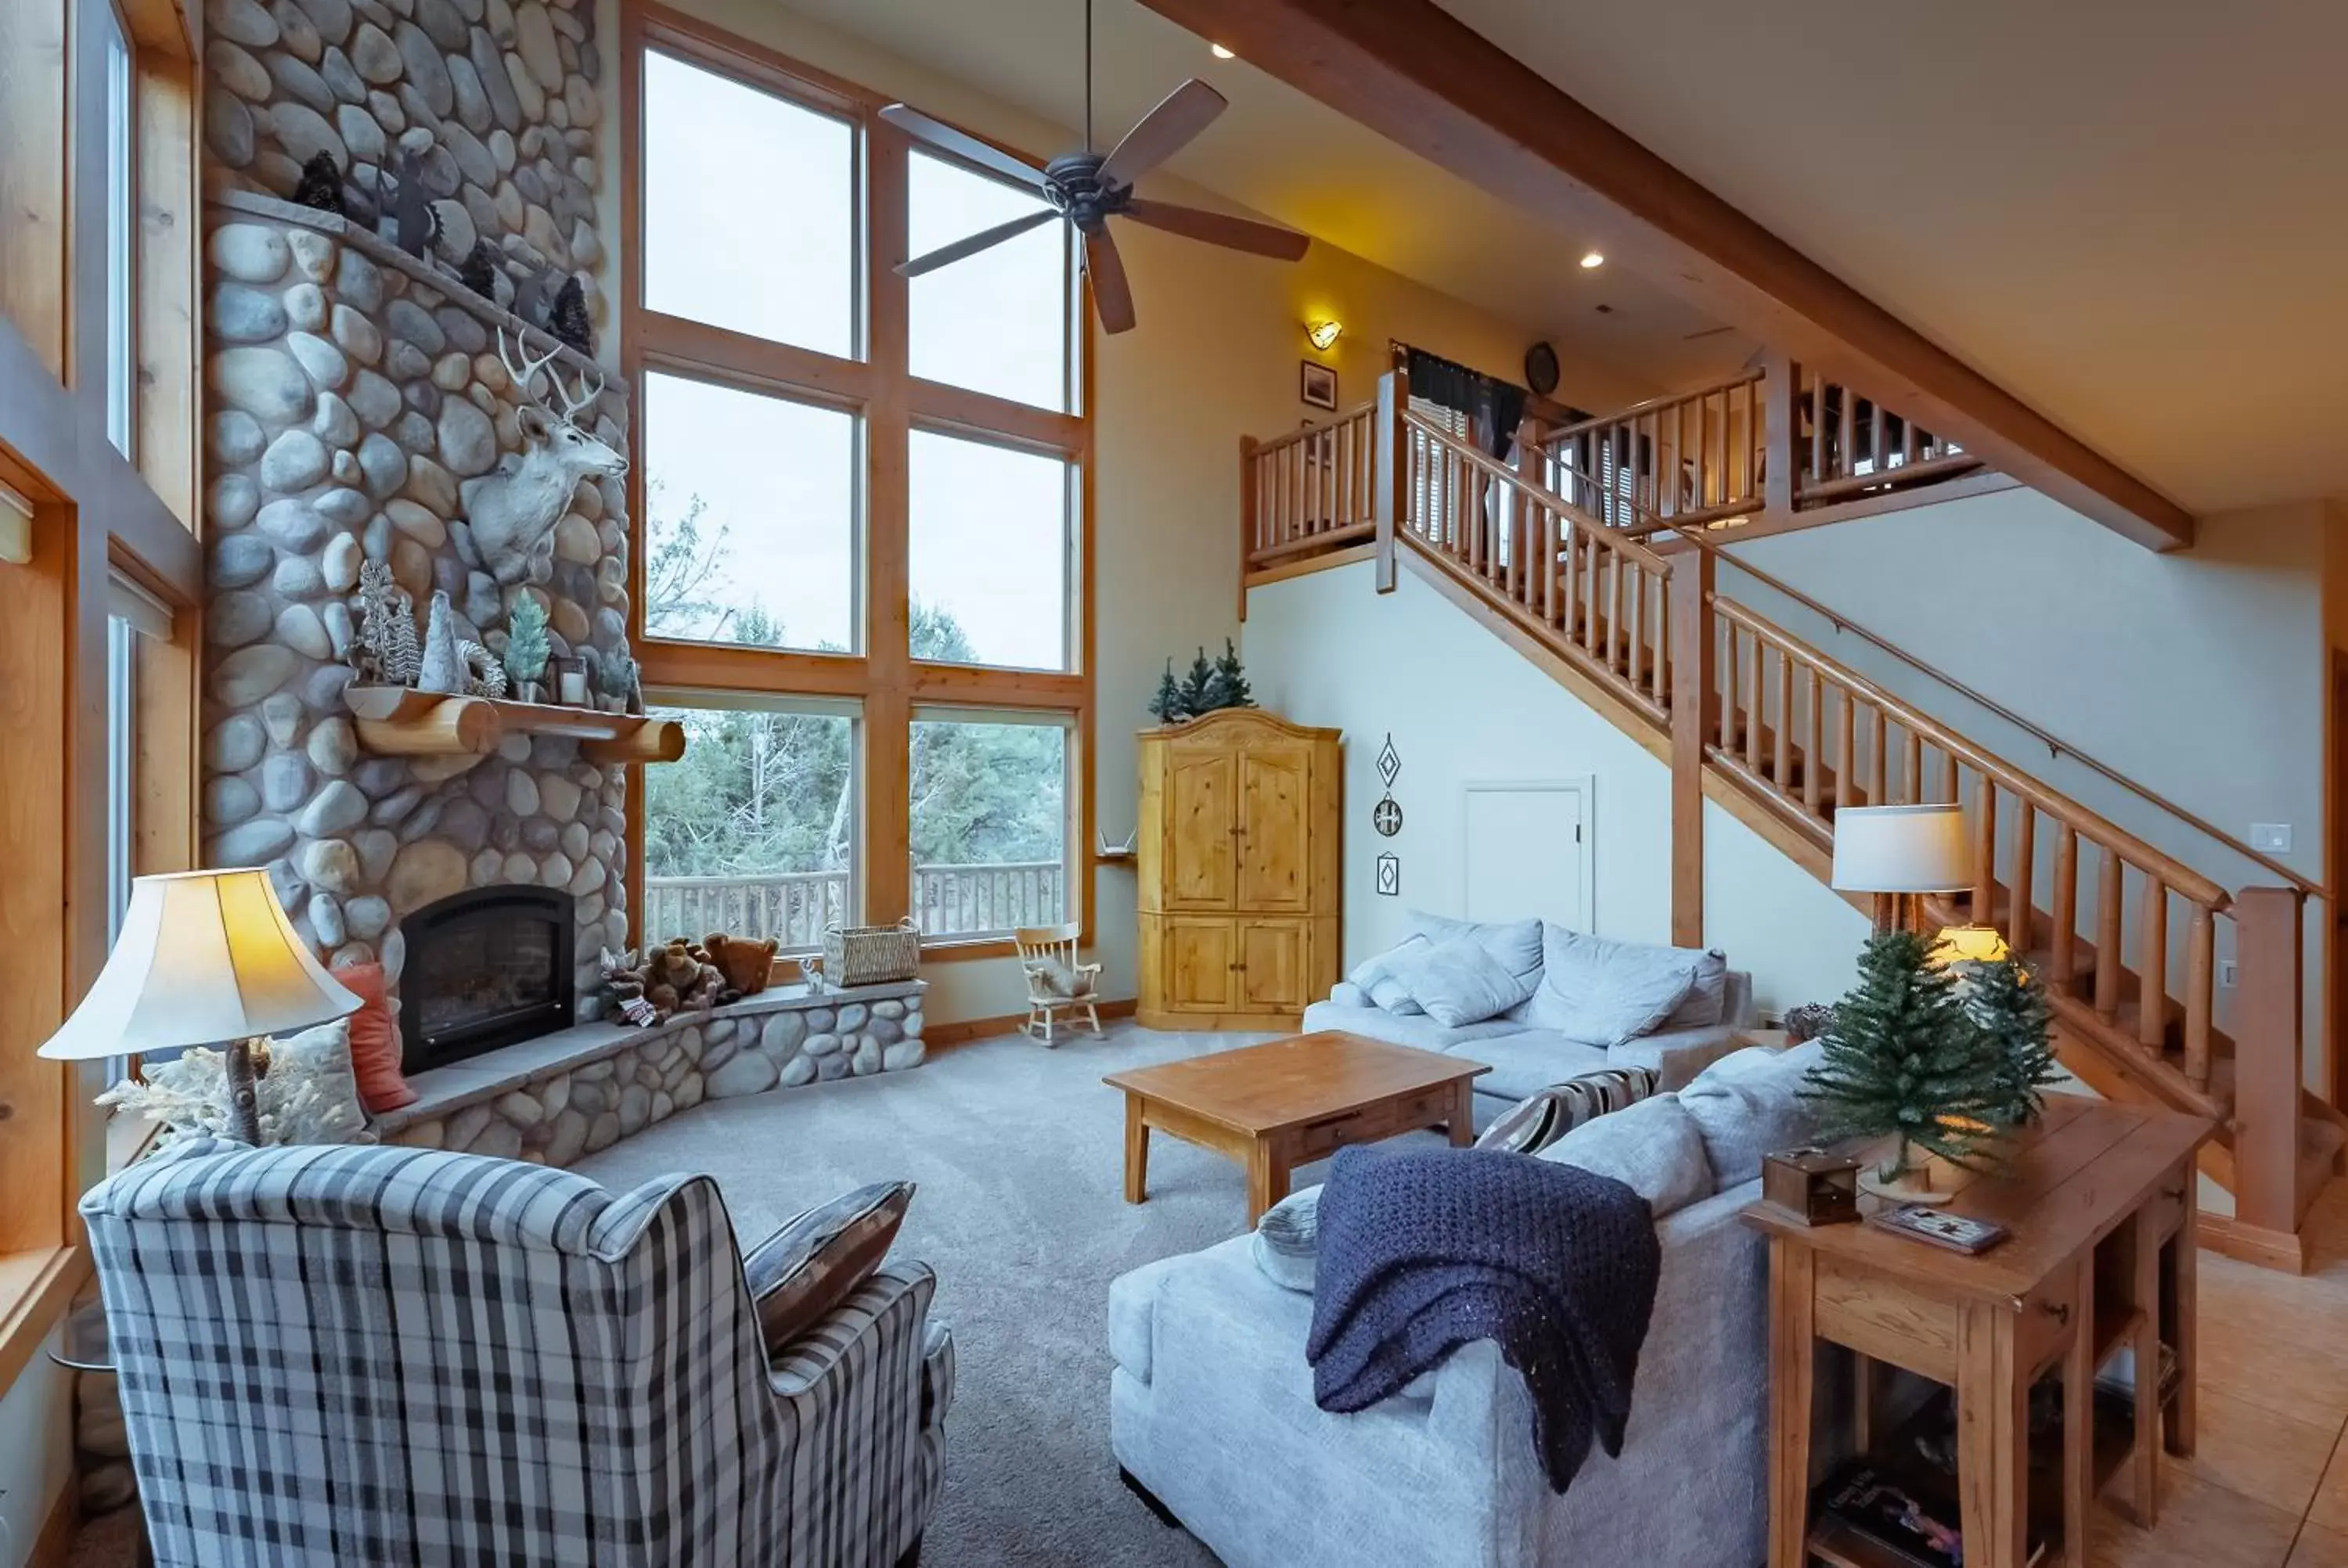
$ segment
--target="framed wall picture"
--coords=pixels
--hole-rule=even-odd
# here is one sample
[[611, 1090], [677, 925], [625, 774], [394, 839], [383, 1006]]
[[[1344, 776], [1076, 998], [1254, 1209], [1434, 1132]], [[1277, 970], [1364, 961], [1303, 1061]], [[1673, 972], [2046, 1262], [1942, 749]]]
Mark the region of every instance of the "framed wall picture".
[[1335, 368], [1309, 360], [1301, 361], [1300, 380], [1300, 397], [1306, 405], [1334, 412], [1338, 407], [1338, 379]]

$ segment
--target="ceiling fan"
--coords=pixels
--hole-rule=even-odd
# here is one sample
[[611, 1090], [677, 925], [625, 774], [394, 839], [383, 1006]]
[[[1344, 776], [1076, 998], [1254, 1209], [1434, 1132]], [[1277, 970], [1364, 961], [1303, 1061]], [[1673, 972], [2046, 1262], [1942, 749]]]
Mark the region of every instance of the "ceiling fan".
[[900, 264], [897, 272], [912, 278], [958, 261], [1062, 217], [1083, 237], [1085, 270], [1091, 280], [1095, 306], [1105, 331], [1117, 334], [1137, 324], [1132, 295], [1107, 220], [1124, 217], [1178, 235], [1282, 261], [1296, 261], [1310, 246], [1310, 237], [1286, 229], [1178, 204], [1142, 199], [1132, 193], [1135, 181], [1187, 146], [1225, 109], [1228, 100], [1203, 80], [1189, 78], [1150, 110], [1105, 158], [1093, 150], [1091, 14], [1088, 0], [1086, 15], [1086, 149], [1054, 159], [1041, 169], [901, 103], [881, 108], [881, 118], [920, 142], [1039, 191], [1050, 208], [1000, 224]]

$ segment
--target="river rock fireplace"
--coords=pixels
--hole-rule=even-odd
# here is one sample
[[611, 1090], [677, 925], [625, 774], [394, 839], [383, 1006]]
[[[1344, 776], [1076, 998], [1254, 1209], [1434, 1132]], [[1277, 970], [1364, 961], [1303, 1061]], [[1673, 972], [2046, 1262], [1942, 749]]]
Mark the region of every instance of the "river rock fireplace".
[[565, 891], [529, 886], [493, 886], [458, 893], [411, 913], [403, 923], [408, 954], [401, 993], [402, 1070], [410, 1074], [478, 1056], [491, 1050], [568, 1028], [574, 1021], [574, 899]]

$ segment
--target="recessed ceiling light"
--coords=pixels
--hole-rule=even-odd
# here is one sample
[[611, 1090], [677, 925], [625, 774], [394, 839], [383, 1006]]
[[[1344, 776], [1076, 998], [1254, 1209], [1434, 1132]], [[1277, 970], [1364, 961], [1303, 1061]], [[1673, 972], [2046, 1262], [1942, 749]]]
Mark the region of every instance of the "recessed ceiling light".
[[1586, 253], [1581, 258], [1580, 266], [1586, 271], [1595, 269], [1603, 264], [1604, 257], [1600, 251], [1592, 251]]
[[1220, 44], [1210, 44], [1210, 53], [1215, 58], [1227, 60], [1235, 58], [1234, 51]]

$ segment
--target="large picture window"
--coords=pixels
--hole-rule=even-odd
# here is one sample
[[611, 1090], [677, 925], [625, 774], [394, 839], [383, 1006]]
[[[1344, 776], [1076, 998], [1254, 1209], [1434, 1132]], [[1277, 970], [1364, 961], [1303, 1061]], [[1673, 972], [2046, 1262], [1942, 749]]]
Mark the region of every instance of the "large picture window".
[[856, 917], [855, 841], [859, 829], [856, 717], [852, 705], [702, 697], [695, 706], [656, 706], [653, 712], [682, 722], [689, 744], [680, 763], [647, 770], [644, 801], [644, 938], [654, 943], [720, 930], [757, 938], [774, 937], [786, 953], [813, 950], [829, 923], [851, 923]]
[[655, 372], [644, 378], [642, 409], [645, 484], [644, 628], [652, 637], [849, 652], [857, 647], [856, 580], [859, 420], [847, 412]]
[[[1064, 226], [1031, 192], [926, 152], [880, 117], [890, 99], [658, 8], [623, 7], [622, 205], [643, 231], [623, 243], [623, 363], [639, 395], [630, 499], [636, 537], [632, 639], [645, 685], [686, 724], [685, 759], [646, 769], [632, 892], [646, 939], [720, 929], [776, 938], [788, 953], [810, 950], [832, 920], [883, 925], [911, 917], [940, 958], [1006, 954], [1013, 927], [1087, 917], [1091, 823], [1086, 793], [1093, 716], [1086, 511], [1091, 431], [1084, 406], [1077, 276]], [[1050, 219], [1012, 241], [908, 281], [894, 271], [904, 259], [1039, 212]]]

